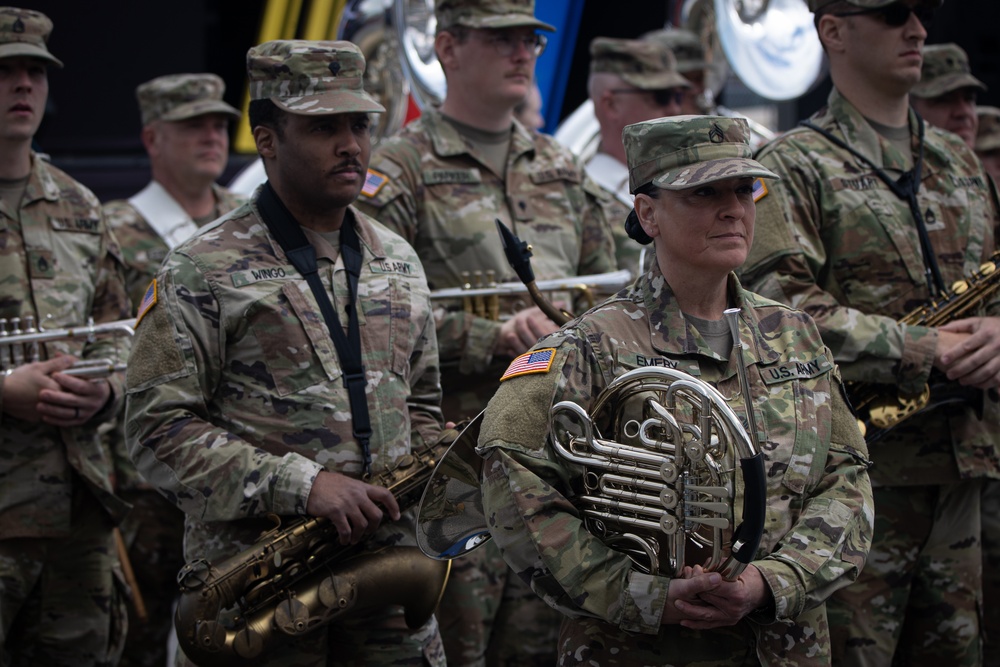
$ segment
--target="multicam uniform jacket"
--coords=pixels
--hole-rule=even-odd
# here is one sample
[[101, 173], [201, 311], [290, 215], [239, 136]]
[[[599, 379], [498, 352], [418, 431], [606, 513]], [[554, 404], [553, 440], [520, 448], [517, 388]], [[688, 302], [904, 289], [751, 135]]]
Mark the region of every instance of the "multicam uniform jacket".
[[[126, 265], [126, 280], [133, 306], [137, 306], [141, 301], [147, 287], [172, 247], [129, 200], [114, 200], [104, 204], [104, 214], [121, 246]], [[216, 208], [220, 216], [234, 209], [245, 202], [246, 198], [213, 184], [212, 188], [216, 203]], [[195, 224], [186, 216], [173, 222], [173, 226], [186, 222], [195, 230]], [[150, 184], [157, 186], [165, 197], [171, 196], [154, 181]], [[177, 208], [183, 213], [178, 203]]]
[[[125, 320], [130, 314], [119, 248], [101, 213], [99, 200], [79, 183], [33, 154], [32, 171], [19, 207], [0, 200], [0, 318], [20, 318], [23, 329], [27, 315], [47, 330], [85, 326], [91, 317], [97, 323]], [[108, 511], [119, 518], [127, 506], [112, 495], [112, 468], [109, 454], [97, 436], [97, 425], [112, 415], [124, 391], [120, 375], [109, 378], [113, 398], [86, 426], [65, 430], [41, 423], [32, 424], [4, 414], [0, 426], [0, 538], [66, 536], [70, 530], [72, 489], [75, 475], [79, 475]], [[60, 353], [87, 359], [108, 359], [121, 364], [127, 358], [130, 342], [127, 338], [99, 337], [89, 344], [80, 338], [39, 344], [42, 360]]]
[[[733, 628], [696, 633], [676, 625], [660, 625], [670, 579], [638, 572], [624, 554], [614, 551], [587, 530], [573, 504], [584, 470], [556, 455], [546, 437], [549, 405], [565, 399], [588, 409], [614, 378], [642, 366], [668, 366], [708, 382], [730, 399], [737, 414], [744, 414], [734, 354], [728, 361], [718, 356], [683, 316], [656, 265], [628, 288], [536, 345], [535, 349], [555, 348], [555, 358], [549, 371], [512, 377], [504, 381], [486, 412], [478, 447], [485, 458], [483, 493], [489, 527], [511, 567], [551, 604], [568, 614], [562, 633], [562, 659], [572, 664], [673, 664], [717, 665], [754, 651], [764, 665], [829, 665], [829, 643], [824, 602], [833, 591], [854, 581], [865, 562], [872, 534], [873, 510], [865, 444], [844, 399], [839, 375], [814, 325], [806, 315], [743, 290], [732, 276], [729, 291], [742, 312], [740, 328], [758, 428], [766, 461], [767, 501], [765, 533], [753, 564], [760, 570], [774, 595], [774, 606], [758, 611]], [[589, 653], [602, 646], [604, 660]], [[632, 633], [655, 635], [655, 640]]]
[[[597, 200], [609, 196], [588, 178], [575, 158], [549, 136], [528, 132], [515, 120], [505, 174], [495, 174], [469, 148], [458, 132], [438, 112], [429, 111], [380, 146], [370, 165], [369, 182], [358, 201], [358, 207], [401, 235], [412, 244], [425, 267], [431, 289], [461, 286], [465, 281], [462, 271], [493, 271], [497, 282], [518, 280], [506, 260], [494, 220], [498, 218], [533, 249], [532, 264], [536, 278], [542, 280], [614, 271], [613, 239]], [[459, 372], [445, 372], [445, 399], [451, 401], [460, 390], [479, 394], [460, 403], [464, 414], [446, 413], [449, 420], [474, 415], [485, 406], [507, 361], [491, 359], [501, 323], [462, 312], [461, 303], [434, 303], [442, 364]], [[518, 305], [502, 304], [501, 314], [532, 305], [525, 297]]]
[[[358, 477], [362, 469], [362, 451], [353, 437], [350, 403], [335, 348], [312, 292], [262, 222], [254, 198], [171, 252], [156, 280], [156, 303], [141, 313], [128, 373], [126, 436], [133, 461], [146, 480], [187, 513], [186, 554], [210, 560], [233, 554], [253, 542], [268, 525], [264, 514], [303, 515], [315, 476], [324, 469]], [[435, 334], [424, 273], [409, 244], [351, 208], [346, 219], [355, 218], [364, 256], [357, 294], [362, 353], [368, 381], [367, 396], [372, 428], [371, 449], [373, 474], [389, 467], [421, 442], [433, 442], [440, 428], [440, 394]], [[332, 291], [334, 308], [343, 313], [349, 294], [340, 253], [320, 236], [304, 230], [317, 251], [321, 280]], [[371, 544], [414, 543], [411, 521], [383, 522]]]
[[[125, 265], [125, 282], [134, 309], [138, 307], [150, 282], [155, 276], [167, 254], [177, 243], [166, 240], [157, 229], [167, 228], [178, 232], [197, 231], [197, 225], [158, 182], [152, 180], [140, 194], [154, 190], [152, 197], [159, 201], [169, 202], [168, 209], [163, 212], [166, 218], [157, 222], [156, 228], [129, 200], [113, 200], [103, 204], [103, 212], [120, 245]], [[110, 438], [116, 469], [117, 488], [121, 491], [148, 487], [135, 470], [128, 456], [119, 424]], [[217, 203], [216, 208], [220, 216], [236, 208], [247, 199], [213, 183], [212, 189]]]
[[[868, 165], [811, 129], [798, 127], [765, 147], [757, 159], [783, 178], [766, 184], [767, 192], [757, 201], [757, 222], [754, 244], [740, 275], [753, 291], [811, 312], [846, 379], [892, 385], [907, 394], [919, 393], [931, 373], [938, 333], [934, 329], [897, 323], [903, 315], [931, 300], [916, 223], [906, 202], [896, 197]], [[978, 267], [996, 248], [998, 213], [995, 194], [978, 160], [958, 137], [926, 125], [922, 177], [918, 200], [946, 288]], [[987, 397], [985, 419], [977, 420], [971, 407], [949, 406], [907, 419], [871, 447], [875, 464], [871, 475], [876, 484], [936, 484], [974, 476], [1000, 477], [996, 446], [1000, 444], [997, 402]], [[832, 91], [828, 107], [810, 119], [885, 170], [905, 170], [904, 155], [879, 135], [838, 91]], [[914, 156], [918, 151], [916, 117], [911, 111], [910, 122]], [[994, 299], [986, 312], [1000, 315], [1000, 300]]]

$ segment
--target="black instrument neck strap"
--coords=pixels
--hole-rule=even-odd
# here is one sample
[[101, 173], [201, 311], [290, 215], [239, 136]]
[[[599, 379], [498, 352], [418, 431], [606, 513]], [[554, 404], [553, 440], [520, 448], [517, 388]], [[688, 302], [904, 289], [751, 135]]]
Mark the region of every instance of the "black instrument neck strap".
[[936, 297], [945, 292], [945, 287], [936, 258], [933, 251], [922, 212], [917, 198], [922, 177], [922, 166], [924, 150], [924, 121], [917, 115], [919, 150], [913, 169], [903, 173], [898, 180], [894, 180], [883, 170], [877, 166], [873, 162], [828, 131], [808, 121], [803, 121], [799, 124], [817, 132], [842, 149], [846, 150], [869, 166], [879, 178], [883, 180], [898, 198], [907, 202], [916, 224], [924, 262], [926, 280], [932, 297]]
[[340, 251], [347, 274], [350, 297], [345, 309], [348, 321], [348, 332], [345, 336], [337, 314], [319, 276], [315, 250], [306, 237], [299, 224], [274, 191], [269, 182], [264, 182], [257, 204], [266, 225], [298, 272], [305, 278], [319, 306], [335, 347], [343, 370], [344, 384], [348, 391], [351, 410], [353, 435], [361, 447], [363, 458], [363, 476], [370, 477], [371, 462], [370, 441], [372, 433], [366, 394], [367, 383], [361, 350], [359, 326], [356, 304], [362, 257], [355, 221], [346, 216], [341, 229]]

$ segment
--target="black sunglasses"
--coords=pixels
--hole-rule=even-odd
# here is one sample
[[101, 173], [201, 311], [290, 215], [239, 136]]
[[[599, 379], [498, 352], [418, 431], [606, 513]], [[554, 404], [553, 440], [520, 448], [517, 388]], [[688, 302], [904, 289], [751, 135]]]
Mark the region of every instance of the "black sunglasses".
[[654, 101], [657, 106], [664, 107], [674, 103], [680, 105], [683, 101], [685, 92], [681, 89], [665, 89], [647, 90], [635, 88], [629, 89], [611, 89], [611, 93], [632, 94], [649, 94], [653, 96]]
[[933, 20], [934, 10], [925, 6], [911, 7], [901, 2], [897, 2], [882, 7], [865, 9], [834, 14], [835, 16], [842, 17], [860, 15], [876, 15], [887, 25], [891, 27], [900, 27], [907, 23], [911, 14], [915, 14], [924, 27], [929, 27]]

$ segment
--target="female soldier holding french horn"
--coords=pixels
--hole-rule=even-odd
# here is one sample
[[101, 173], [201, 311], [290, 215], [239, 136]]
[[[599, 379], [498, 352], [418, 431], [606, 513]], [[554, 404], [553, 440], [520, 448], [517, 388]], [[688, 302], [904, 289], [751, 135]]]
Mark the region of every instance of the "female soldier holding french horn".
[[483, 501], [491, 532], [511, 567], [547, 602], [565, 613], [560, 640], [560, 665], [690, 664], [733, 665], [829, 665], [829, 638], [824, 601], [833, 591], [854, 581], [864, 564], [872, 534], [873, 512], [866, 447], [845, 397], [837, 368], [809, 315], [743, 290], [733, 272], [745, 259], [753, 239], [756, 195], [774, 175], [752, 159], [746, 121], [724, 117], [682, 116], [628, 125], [623, 133], [635, 206], [626, 224], [631, 238], [654, 245], [657, 262], [631, 286], [545, 339], [511, 364], [485, 414], [478, 446], [484, 462]]

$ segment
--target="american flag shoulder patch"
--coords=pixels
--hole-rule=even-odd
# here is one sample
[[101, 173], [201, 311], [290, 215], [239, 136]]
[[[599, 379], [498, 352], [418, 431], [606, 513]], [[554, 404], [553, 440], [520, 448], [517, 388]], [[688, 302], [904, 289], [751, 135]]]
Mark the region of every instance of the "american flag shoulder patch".
[[385, 175], [372, 169], [368, 169], [364, 185], [360, 194], [370, 198], [376, 196], [381, 189], [390, 179]]
[[755, 203], [768, 194], [768, 190], [765, 183], [762, 178], [756, 178], [753, 184], [752, 191], [753, 199]]
[[143, 318], [157, 303], [157, 280], [154, 278], [148, 287], [138, 307], [135, 326], [137, 327]]
[[501, 382], [510, 378], [522, 375], [536, 373], [547, 373], [550, 369], [555, 357], [556, 348], [547, 348], [527, 352], [514, 359], [500, 379]]

